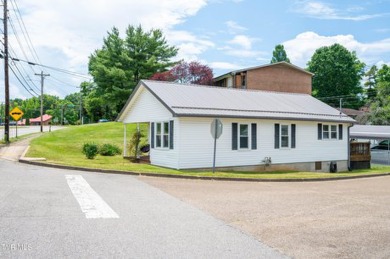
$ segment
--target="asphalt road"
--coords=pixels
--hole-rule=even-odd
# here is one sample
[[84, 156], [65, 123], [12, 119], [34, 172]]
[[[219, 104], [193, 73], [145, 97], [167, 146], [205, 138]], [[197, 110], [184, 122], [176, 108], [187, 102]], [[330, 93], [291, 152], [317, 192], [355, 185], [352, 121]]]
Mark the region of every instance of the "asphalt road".
[[[16, 126], [10, 126], [10, 138], [12, 138], [16, 137], [16, 133], [18, 136], [30, 134], [32, 133], [36, 133], [40, 132], [40, 126], [18, 126], [16, 129]], [[63, 126], [48, 126], [44, 125], [43, 128], [43, 132], [53, 131], [56, 130], [64, 128]], [[4, 126], [0, 126], [0, 138], [3, 139], [4, 137]]]
[[120, 258], [283, 258], [284, 256], [276, 250], [267, 246], [252, 236], [233, 227], [205, 212], [137, 179], [137, 177], [55, 169], [27, 165], [0, 159], [0, 258], [7, 258]]

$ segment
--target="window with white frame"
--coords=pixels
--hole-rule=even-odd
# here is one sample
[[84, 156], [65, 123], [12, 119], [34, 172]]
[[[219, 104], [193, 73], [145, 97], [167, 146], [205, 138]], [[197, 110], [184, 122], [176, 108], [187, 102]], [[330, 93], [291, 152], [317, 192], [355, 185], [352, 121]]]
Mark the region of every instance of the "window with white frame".
[[289, 146], [289, 125], [281, 125], [280, 132], [280, 138], [281, 148], [288, 148]]
[[331, 139], [337, 139], [337, 126], [335, 125], [331, 125], [331, 131], [330, 135]]
[[240, 149], [248, 149], [249, 147], [249, 125], [247, 124], [240, 124], [239, 127], [239, 145]]
[[337, 125], [322, 125], [322, 138], [325, 139], [337, 139]]
[[323, 139], [329, 139], [329, 125], [323, 125]]
[[157, 122], [155, 128], [156, 126], [155, 133], [156, 131], [155, 138], [156, 148], [168, 148], [169, 146], [169, 123], [167, 122]]

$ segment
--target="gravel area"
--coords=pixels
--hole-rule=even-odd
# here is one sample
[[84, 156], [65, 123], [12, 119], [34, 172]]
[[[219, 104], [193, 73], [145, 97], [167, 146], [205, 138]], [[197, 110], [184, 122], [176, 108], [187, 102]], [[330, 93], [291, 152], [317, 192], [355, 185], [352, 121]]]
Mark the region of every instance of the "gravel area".
[[256, 182], [235, 182], [171, 179], [142, 176], [139, 179], [205, 211], [231, 225], [251, 234], [267, 245], [276, 249], [289, 256], [297, 258], [390, 258], [390, 176], [382, 177], [323, 182], [295, 182], [291, 183], [283, 182], [272, 183]]

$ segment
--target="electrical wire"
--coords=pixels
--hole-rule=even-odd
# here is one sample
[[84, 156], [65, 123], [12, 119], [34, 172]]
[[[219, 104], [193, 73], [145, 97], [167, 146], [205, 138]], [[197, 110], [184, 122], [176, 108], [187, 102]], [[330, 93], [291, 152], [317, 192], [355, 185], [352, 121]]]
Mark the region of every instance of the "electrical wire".
[[[23, 34], [26, 40], [28, 46], [30, 50], [35, 61], [41, 63], [36, 51], [33, 44], [32, 43], [31, 39], [27, 30], [21, 14], [20, 10], [16, 1], [17, 0], [15, 0], [11, 1], [11, 3], [14, 7], [14, 11], [15, 13], [18, 20], [19, 22], [18, 16], [19, 14], [20, 20], [20, 24], [23, 26], [19, 26], [22, 28], [22, 32], [23, 32], [23, 28], [25, 33]], [[15, 7], [14, 5], [15, 3]], [[35, 58], [34, 56], [35, 54]]]
[[15, 76], [19, 82], [24, 88], [32, 97], [37, 97], [28, 90], [30, 89], [27, 89], [27, 88], [16, 74], [12, 67], [13, 66], [9, 66], [10, 69]]

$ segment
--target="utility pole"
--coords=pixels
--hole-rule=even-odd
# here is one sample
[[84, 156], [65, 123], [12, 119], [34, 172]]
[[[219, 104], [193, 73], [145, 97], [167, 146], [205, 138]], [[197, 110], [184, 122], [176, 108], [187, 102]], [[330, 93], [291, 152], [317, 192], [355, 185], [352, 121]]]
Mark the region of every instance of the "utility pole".
[[341, 118], [342, 110], [342, 98], [340, 98], [339, 103], [340, 119]]
[[44, 83], [44, 79], [46, 76], [50, 76], [50, 74], [44, 74], [42, 70], [40, 74], [35, 73], [35, 75], [40, 76], [41, 78], [41, 87], [40, 104], [40, 131], [43, 132], [43, 93]]
[[6, 143], [9, 143], [9, 113], [10, 109], [9, 90], [9, 78], [8, 49], [8, 25], [7, 23], [8, 19], [7, 0], [4, 0], [4, 14], [3, 18], [4, 26], [4, 67], [5, 93], [5, 108], [4, 112], [5, 118], [4, 139]]

